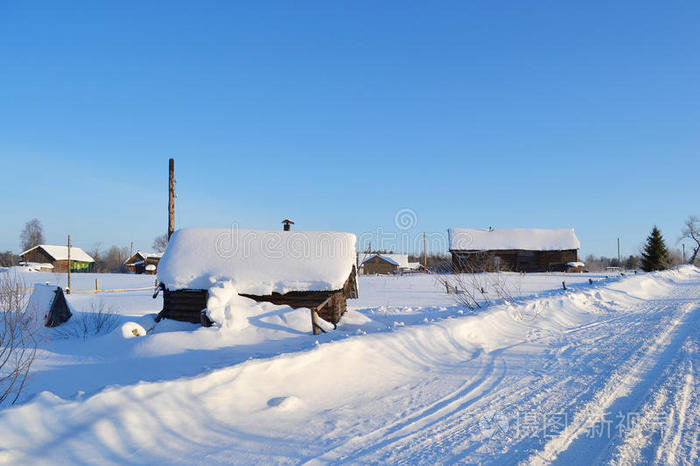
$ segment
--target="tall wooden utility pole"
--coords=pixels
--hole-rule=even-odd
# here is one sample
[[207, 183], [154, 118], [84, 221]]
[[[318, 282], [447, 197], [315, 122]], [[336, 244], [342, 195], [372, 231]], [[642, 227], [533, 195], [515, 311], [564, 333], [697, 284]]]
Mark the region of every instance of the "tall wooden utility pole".
[[71, 238], [69, 234], [68, 236], [67, 247], [67, 260], [68, 264], [67, 271], [67, 284], [66, 293], [70, 295], [71, 285]]
[[174, 159], [170, 157], [169, 162], [169, 192], [168, 215], [168, 241], [174, 231], [174, 198], [175, 200], [174, 185], [175, 182], [174, 177]]
[[423, 236], [424, 243], [423, 260], [423, 264], [427, 272], [427, 245], [426, 234], [424, 231]]
[[618, 266], [621, 266], [621, 260], [620, 243], [620, 239], [618, 236], [617, 240], [617, 244], [618, 262]]

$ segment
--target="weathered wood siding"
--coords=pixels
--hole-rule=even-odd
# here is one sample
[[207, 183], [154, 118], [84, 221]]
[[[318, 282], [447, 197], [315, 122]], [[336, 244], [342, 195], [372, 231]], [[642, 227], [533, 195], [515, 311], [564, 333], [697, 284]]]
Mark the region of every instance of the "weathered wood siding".
[[577, 250], [546, 251], [501, 250], [487, 251], [451, 251], [453, 270], [461, 272], [500, 271], [534, 272], [566, 271], [566, 263], [578, 261]]
[[380, 257], [376, 256], [366, 260], [362, 265], [364, 274], [395, 274], [398, 270], [398, 266], [387, 261]]
[[41, 247], [39, 247], [32, 250], [21, 256], [20, 256], [24, 262], [45, 263], [49, 263], [53, 264], [54, 261], [52, 257], [45, 252]]
[[159, 316], [175, 320], [196, 323], [201, 323], [201, 311], [205, 309], [207, 305], [208, 295], [208, 290], [194, 290], [187, 289], [183, 290], [164, 290], [163, 303], [163, 309]]
[[[282, 294], [276, 293], [265, 295], [239, 294], [242, 296], [260, 302], [268, 302], [279, 305], [286, 305], [295, 309], [302, 308], [317, 309], [318, 315], [323, 319], [334, 324], [338, 323], [341, 317], [347, 311], [347, 298], [358, 298], [356, 275], [354, 268], [351, 274], [347, 279], [343, 289], [328, 291], [294, 291]], [[158, 317], [197, 323], [201, 322], [201, 311], [206, 308], [208, 296], [207, 290], [164, 290], [163, 309]], [[327, 301], [329, 302], [321, 308], [318, 308]]]

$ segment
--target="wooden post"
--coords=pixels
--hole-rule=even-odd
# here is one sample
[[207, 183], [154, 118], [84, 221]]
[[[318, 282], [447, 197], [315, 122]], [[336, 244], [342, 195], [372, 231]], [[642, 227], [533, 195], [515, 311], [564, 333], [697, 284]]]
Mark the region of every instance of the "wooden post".
[[566, 284], [565, 281], [562, 281], [563, 290], [567, 290]]
[[428, 269], [427, 264], [427, 245], [426, 234], [424, 231], [423, 236], [424, 247], [423, 256], [423, 265], [425, 269], [426, 273]]
[[168, 241], [174, 231], [174, 182], [174, 159], [170, 157], [169, 162], [169, 191], [168, 214]]
[[68, 266], [67, 283], [66, 294], [70, 294], [71, 284], [71, 238], [69, 234], [68, 236], [67, 247], [67, 258]]
[[312, 331], [314, 335], [318, 335], [319, 333], [318, 316], [316, 309], [317, 308], [310, 308], [312, 327]]
[[95, 280], [95, 289], [97, 293], [99, 290], [99, 280], [97, 277]]

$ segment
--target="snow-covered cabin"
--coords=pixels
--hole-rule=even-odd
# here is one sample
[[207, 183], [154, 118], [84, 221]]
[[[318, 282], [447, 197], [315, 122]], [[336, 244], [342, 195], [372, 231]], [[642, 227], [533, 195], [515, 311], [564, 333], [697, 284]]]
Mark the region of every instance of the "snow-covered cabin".
[[270, 231], [227, 229], [193, 229], [175, 230], [158, 267], [157, 276], [164, 293], [163, 309], [158, 317], [208, 324], [201, 313], [207, 306], [208, 290], [215, 285], [229, 282], [239, 295], [255, 300], [287, 305], [294, 308], [308, 307], [326, 321], [336, 324], [346, 309], [346, 299], [357, 298], [355, 235], [347, 233], [296, 231]]
[[414, 272], [420, 269], [421, 265], [417, 262], [409, 262], [409, 258], [407, 254], [371, 254], [361, 260], [359, 266], [361, 274], [388, 274], [407, 273]]
[[138, 250], [124, 262], [130, 273], [141, 274], [145, 273], [154, 274], [158, 264], [163, 254], [162, 253], [144, 252]]
[[[68, 247], [57, 245], [38, 245], [21, 253], [20, 256], [23, 264], [42, 264], [39, 269], [43, 271], [68, 272]], [[70, 266], [71, 272], [90, 272], [94, 264], [94, 259], [79, 247], [71, 246], [70, 251]], [[48, 268], [47, 264], [52, 266]]]
[[454, 228], [448, 230], [449, 240], [449, 249], [452, 256], [453, 268], [458, 271], [506, 270], [528, 272], [565, 271], [569, 262], [578, 262], [578, 251], [580, 243], [573, 229], [468, 229]]

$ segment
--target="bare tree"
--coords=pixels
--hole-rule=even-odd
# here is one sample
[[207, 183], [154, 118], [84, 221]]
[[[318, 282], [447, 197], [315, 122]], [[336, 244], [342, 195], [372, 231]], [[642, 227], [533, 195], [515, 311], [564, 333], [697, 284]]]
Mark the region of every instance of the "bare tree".
[[30, 318], [29, 314], [24, 312], [27, 299], [22, 281], [7, 274], [0, 274], [0, 403], [7, 401], [13, 403], [17, 400], [23, 389], [27, 380], [31, 366], [36, 357], [38, 322]]
[[155, 238], [152, 246], [156, 253], [157, 252], [164, 252], [167, 247], [168, 243], [168, 238], [167, 234], [163, 234], [163, 235], [158, 236]]
[[8, 250], [4, 252], [0, 253], [0, 267], [6, 267], [13, 266], [18, 264], [18, 257]]
[[43, 228], [41, 222], [36, 218], [34, 218], [27, 222], [20, 235], [20, 239], [22, 251], [25, 251], [39, 245], [44, 243]]
[[682, 235], [681, 239], [689, 239], [695, 242], [692, 252], [691, 256], [688, 262], [690, 264], [694, 264], [700, 251], [700, 218], [696, 216], [690, 216], [685, 222], [685, 226], [682, 231]]
[[93, 271], [99, 273], [126, 273], [128, 270], [124, 263], [124, 262], [129, 256], [129, 248], [125, 247], [111, 246], [105, 253], [100, 249], [101, 243], [96, 243], [90, 251], [90, 254], [95, 261], [93, 268]]

